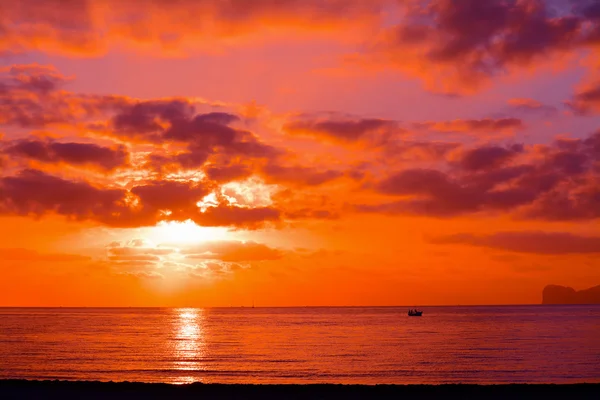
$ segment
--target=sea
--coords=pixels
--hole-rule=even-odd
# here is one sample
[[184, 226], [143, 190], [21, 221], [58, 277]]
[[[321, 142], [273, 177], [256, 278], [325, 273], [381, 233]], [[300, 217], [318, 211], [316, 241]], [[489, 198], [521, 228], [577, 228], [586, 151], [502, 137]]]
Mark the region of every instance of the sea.
[[0, 308], [0, 378], [160, 382], [179, 384], [195, 382], [216, 383], [259, 383], [426, 384], [461, 383], [497, 384], [504, 383], [561, 383], [600, 382], [600, 306], [491, 306], [423, 307], [423, 317], [408, 317], [408, 307], [191, 308]]

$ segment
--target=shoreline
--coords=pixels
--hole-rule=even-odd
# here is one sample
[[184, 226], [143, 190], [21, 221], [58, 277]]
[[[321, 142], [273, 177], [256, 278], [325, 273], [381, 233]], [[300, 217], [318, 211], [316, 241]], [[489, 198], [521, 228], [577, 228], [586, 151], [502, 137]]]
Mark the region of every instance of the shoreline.
[[148, 399], [171, 398], [184, 399], [279, 399], [393, 399], [413, 397], [419, 399], [436, 399], [450, 396], [458, 398], [512, 399], [519, 398], [570, 396], [579, 399], [600, 399], [600, 383], [556, 384], [507, 384], [485, 385], [470, 384], [406, 385], [316, 384], [212, 384], [197, 383], [183, 384], [128, 382], [75, 381], [55, 380], [0, 379], [0, 399], [11, 399], [41, 398], [48, 399], [125, 399], [139, 398]]

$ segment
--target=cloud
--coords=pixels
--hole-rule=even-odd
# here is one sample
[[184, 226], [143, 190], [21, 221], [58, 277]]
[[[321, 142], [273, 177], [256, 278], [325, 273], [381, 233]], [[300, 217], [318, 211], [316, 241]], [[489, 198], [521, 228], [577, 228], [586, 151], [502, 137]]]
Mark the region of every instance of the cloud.
[[316, 209], [305, 207], [307, 208], [298, 208], [285, 211], [285, 218], [290, 220], [301, 219], [316, 219], [331, 220], [339, 218], [340, 214], [336, 211], [324, 209]]
[[521, 119], [515, 118], [501, 118], [497, 119], [491, 118], [486, 118], [482, 119], [474, 119], [464, 120], [460, 119], [448, 121], [430, 122], [422, 122], [413, 124], [414, 128], [419, 129], [426, 129], [435, 132], [459, 132], [472, 134], [495, 133], [511, 133], [517, 130], [523, 129], [524, 125]]
[[172, 247], [156, 246], [142, 239], [135, 239], [127, 242], [112, 242], [107, 246], [106, 262], [109, 266], [117, 275], [126, 276], [138, 279], [163, 279], [165, 276], [161, 271], [172, 255], [176, 254], [177, 250]]
[[70, 79], [58, 72], [53, 66], [34, 64], [18, 64], [7, 67], [0, 68], [0, 73], [2, 76], [2, 82], [0, 85], [0, 93], [12, 90], [31, 92], [35, 93], [39, 95], [44, 95], [62, 88]]
[[558, 109], [554, 106], [546, 105], [536, 100], [528, 98], [513, 98], [508, 100], [508, 104], [512, 110], [524, 112], [529, 113], [538, 113], [548, 117], [556, 115], [558, 113]]
[[0, 102], [2, 109], [0, 116], [0, 124], [32, 129], [45, 127], [70, 125], [104, 115], [114, 109], [132, 101], [126, 97], [93, 95], [78, 95], [62, 89], [70, 79], [60, 74], [54, 67], [47, 65], [29, 64], [31, 65], [15, 65], [0, 70]]
[[137, 239], [126, 242], [113, 242], [107, 246], [107, 262], [117, 274], [140, 278], [163, 278], [167, 276], [175, 276], [208, 279], [212, 279], [224, 277], [242, 269], [250, 268], [250, 263], [281, 259], [284, 255], [283, 251], [275, 249], [263, 244], [250, 241], [217, 241], [188, 244], [179, 243], [156, 245], [141, 239]]
[[192, 213], [197, 212], [197, 203], [205, 196], [211, 192], [210, 188], [205, 185], [192, 182], [164, 181], [152, 181], [147, 184], [136, 186], [131, 189], [131, 193], [139, 197], [143, 209], [149, 212], [154, 213], [164, 210], [169, 210], [176, 217], [180, 215], [183, 217]]
[[[169, 155], [152, 155], [148, 164], [158, 170], [171, 165], [186, 169], [200, 168], [213, 156], [218, 156], [225, 161], [225, 165], [231, 165], [230, 160], [237, 157], [247, 159], [276, 159], [283, 151], [264, 143], [252, 132], [236, 128], [231, 125], [240, 121], [240, 117], [230, 113], [220, 112], [197, 113], [194, 105], [182, 99], [152, 100], [122, 104], [111, 118], [112, 130], [105, 132], [107, 136], [135, 143], [149, 143], [154, 144], [171, 143], [183, 146], [185, 150]], [[211, 166], [212, 174], [217, 176], [223, 162]], [[230, 169], [229, 173], [236, 172]]]
[[272, 183], [282, 183], [290, 185], [311, 186], [317, 186], [334, 180], [344, 176], [344, 173], [340, 171], [330, 170], [320, 170], [312, 167], [294, 166], [285, 166], [269, 163], [260, 170], [267, 182]]
[[164, 275], [156, 271], [123, 271], [125, 272], [120, 272], [119, 275], [136, 278], [139, 279], [164, 279]]
[[428, 215], [440, 217], [448, 217], [465, 213], [471, 213], [479, 211], [486, 207], [495, 208], [502, 207], [502, 203], [519, 201], [518, 196], [508, 194], [498, 201], [493, 200], [497, 197], [475, 187], [471, 187], [456, 180], [441, 171], [428, 169], [408, 169], [392, 175], [385, 179], [375, 184], [374, 188], [376, 192], [390, 196], [411, 197], [407, 199], [376, 204], [360, 204], [355, 206], [356, 211], [371, 213]]
[[438, 244], [460, 244], [497, 249], [513, 252], [556, 255], [557, 254], [594, 253], [600, 253], [600, 237], [585, 236], [581, 236], [569, 233], [554, 233], [531, 231], [523, 232], [502, 232], [489, 235], [477, 235], [466, 233], [438, 237], [430, 240], [431, 243]]
[[519, 145], [514, 145], [509, 147], [491, 146], [480, 147], [466, 151], [461, 157], [457, 164], [464, 169], [470, 171], [476, 171], [499, 167], [505, 164], [517, 155], [523, 151], [523, 146]]
[[141, 0], [133, 3], [114, 0], [84, 0], [73, 2], [66, 8], [62, 0], [50, 0], [42, 2], [35, 0], [23, 0], [16, 3], [8, 1], [1, 4], [0, 25], [3, 29], [0, 52], [17, 52], [29, 50], [42, 50], [47, 52], [74, 55], [101, 55], [117, 45], [152, 50], [169, 54], [197, 50], [207, 50], [238, 42], [241, 38], [262, 36], [276, 30], [280, 32], [329, 30], [334, 26], [356, 24], [379, 11], [380, 2], [367, 3], [357, 0], [331, 0], [324, 2], [320, 0], [284, 0], [280, 1], [260, 0], [250, 2], [210, 0], [180, 0], [175, 3], [164, 0], [155, 1]]
[[[23, 139], [2, 141], [3, 173], [0, 177], [0, 214], [39, 217], [52, 213], [81, 221], [85, 220], [113, 227], [153, 226], [161, 221], [193, 221], [200, 226], [216, 226], [240, 229], [260, 229], [306, 219], [323, 220], [339, 218], [342, 214], [342, 202], [361, 212], [449, 217], [477, 213], [506, 213], [521, 218], [549, 220], [598, 219], [598, 184], [600, 149], [599, 133], [581, 139], [559, 139], [547, 145], [513, 145], [494, 143], [470, 147], [458, 143], [428, 140], [428, 133], [460, 131], [485, 136], [495, 132], [509, 132], [525, 127], [519, 118], [487, 118], [426, 122], [412, 126], [430, 131], [407, 133], [397, 121], [329, 114], [302, 114], [288, 120], [288, 124], [299, 123], [315, 135], [347, 146], [351, 144], [365, 151], [351, 155], [352, 159], [335, 159], [336, 167], [290, 163], [295, 154], [292, 150], [274, 146], [248, 130], [246, 122], [231, 106], [210, 104], [182, 98], [140, 100], [121, 96], [98, 96], [72, 93], [60, 88], [64, 82], [57, 78], [49, 84], [33, 84], [29, 76], [59, 74], [50, 67], [20, 66], [4, 81], [0, 95], [10, 99], [34, 99], [35, 107], [18, 109], [33, 115], [27, 121], [70, 121], [65, 126], [55, 126], [86, 136], [85, 143], [63, 138], [40, 138], [35, 131]], [[44, 163], [92, 168], [86, 171], [60, 170], [54, 175], [34, 168], [45, 168]], [[11, 128], [30, 128], [17, 120], [5, 122]], [[102, 144], [88, 143], [91, 139], [102, 140]], [[286, 198], [288, 190], [296, 193]], [[45, 118], [56, 114], [62, 118]], [[215, 201], [204, 201], [212, 195]], [[337, 192], [325, 195], [325, 190]]]
[[[33, 51], [73, 55], [98, 56], [117, 48], [134, 49], [167, 55], [187, 55], [201, 51], [213, 51], [229, 48], [249, 40], [259, 40], [270, 37], [276, 31], [282, 38], [287, 34], [326, 33], [341, 41], [350, 42], [356, 47], [353, 52], [361, 63], [388, 66], [423, 79], [431, 89], [446, 93], [463, 93], [479, 89], [493, 78], [519, 69], [542, 64], [576, 50], [588, 48], [600, 42], [600, 25], [595, 2], [559, 0], [555, 1], [531, 0], [463, 0], [458, 4], [452, 0], [375, 0], [371, 1], [353, 0], [259, 0], [250, 2], [210, 0], [180, 0], [176, 3], [146, 0], [127, 2], [115, 0], [82, 0], [64, 9], [60, 0], [23, 0], [16, 3], [5, 1], [0, 8], [0, 25], [3, 34], [0, 43], [0, 53], [15, 53]], [[389, 15], [401, 17], [389, 20]]]
[[546, 193], [538, 199], [538, 201], [525, 210], [523, 216], [525, 218], [555, 221], [582, 220], [591, 220], [600, 218], [600, 189], [597, 184], [597, 180], [581, 185], [577, 185], [573, 183], [565, 183], [559, 186], [555, 189]]
[[437, 170], [421, 169], [410, 169], [402, 171], [387, 178], [377, 184], [376, 190], [381, 193], [391, 195], [424, 194], [430, 194], [452, 190], [453, 185], [447, 175]]
[[106, 147], [91, 143], [59, 142], [49, 139], [43, 140], [33, 139], [23, 139], [6, 143], [2, 152], [6, 155], [12, 157], [20, 157], [46, 163], [62, 163], [77, 166], [92, 166], [107, 171], [111, 171], [118, 168], [127, 166], [129, 161], [129, 154], [125, 146], [121, 145], [110, 147]]
[[[164, 220], [180, 221], [190, 219], [200, 224], [257, 228], [266, 222], [279, 220], [281, 212], [272, 208], [251, 208], [231, 205], [222, 197], [217, 208], [200, 211], [196, 205], [207, 194], [220, 191], [219, 186], [233, 179], [248, 178], [261, 173], [260, 164], [268, 163], [267, 172], [272, 179], [290, 184], [293, 180], [292, 174], [297, 172], [299, 184], [316, 185], [342, 174], [334, 171], [318, 171], [300, 167], [282, 167], [276, 160], [286, 152], [263, 142], [253, 133], [240, 128], [241, 118], [235, 114], [222, 111], [197, 112], [198, 103], [183, 98], [144, 100], [115, 96], [97, 96], [71, 93], [47, 84], [44, 90], [21, 83], [31, 81], [14, 72], [4, 84], [0, 93], [13, 108], [0, 124], [29, 128], [64, 123], [74, 127], [83, 125], [104, 140], [126, 141], [133, 150], [142, 146], [156, 150], [143, 157], [145, 164], [139, 165], [141, 153], [129, 154], [125, 145], [101, 146], [97, 144], [47, 139], [30, 138], [5, 142], [3, 153], [8, 156], [44, 163], [58, 163], [76, 166], [90, 166], [112, 174], [119, 167], [133, 167], [121, 172], [131, 175], [134, 167], [149, 178], [142, 182], [117, 185], [98, 181], [88, 176], [84, 179], [68, 179], [33, 169], [36, 165], [10, 176], [0, 177], [0, 213], [41, 216], [52, 212], [79, 220], [89, 220], [118, 227], [149, 226]], [[206, 175], [199, 185], [189, 181], [160, 179], [168, 174], [178, 175], [187, 170]], [[52, 68], [19, 66], [20, 75], [54, 73]], [[51, 193], [54, 188], [75, 192], [74, 196]], [[41, 193], [40, 198], [34, 198], [36, 187]]]
[[545, 170], [554, 171], [562, 178], [551, 190], [545, 193], [525, 211], [523, 217], [548, 220], [583, 220], [600, 218], [600, 170], [599, 166], [600, 158], [600, 132], [597, 132], [584, 139], [559, 140], [555, 142], [554, 151], [550, 151], [544, 160], [542, 166]]
[[209, 207], [203, 212], [190, 217], [194, 222], [201, 226], [229, 226], [244, 229], [254, 230], [264, 227], [266, 224], [278, 222], [281, 218], [281, 212], [277, 209], [270, 207], [261, 207], [251, 208], [220, 204], [215, 207]]
[[278, 260], [284, 256], [284, 252], [278, 249], [272, 248], [264, 244], [250, 241], [246, 242], [230, 241], [221, 241], [219, 242], [208, 242], [182, 249], [182, 254], [186, 254], [187, 258], [207, 260], [218, 260], [226, 262], [233, 262], [237, 263], [259, 261]]
[[248, 268], [250, 266], [232, 262], [226, 262], [215, 260], [208, 261], [202, 261], [198, 264], [192, 267], [185, 268], [185, 271], [189, 277], [197, 279], [217, 279], [226, 277], [240, 270]]
[[160, 272], [163, 265], [170, 256], [176, 253], [176, 249], [171, 247], [155, 246], [141, 239], [135, 239], [128, 242], [116, 242], [110, 243], [107, 247], [106, 261], [110, 267], [116, 274], [141, 279], [161, 279], [165, 276]]
[[600, 134], [596, 133], [584, 139], [558, 140], [548, 146], [537, 146], [537, 154], [525, 153], [524, 163], [515, 163], [514, 156], [525, 151], [522, 146], [496, 147], [486, 146], [465, 151], [459, 161], [452, 161], [443, 169], [413, 168], [391, 173], [381, 180], [365, 182], [364, 187], [382, 195], [396, 198], [388, 202], [355, 204], [354, 209], [360, 212], [392, 214], [408, 214], [444, 217], [483, 212], [508, 212], [519, 218], [550, 220], [565, 220], [594, 219], [600, 217], [600, 191], [598, 184], [600, 177], [598, 162], [600, 158]]
[[111, 257], [127, 257], [150, 256], [154, 257], [157, 256], [168, 255], [174, 253], [176, 249], [168, 248], [149, 248], [121, 247], [116, 248], [111, 248], [108, 252]]
[[[454, 178], [438, 170], [416, 169], [402, 171], [378, 183], [375, 187], [376, 192], [388, 195], [405, 197], [400, 200], [377, 204], [361, 204], [356, 206], [357, 211], [373, 213], [426, 215], [437, 217], [450, 217], [458, 215], [481, 212], [506, 212], [531, 203], [543, 193], [550, 190], [555, 184], [551, 181], [547, 186], [526, 180], [532, 176], [526, 173], [527, 169], [518, 169], [510, 168], [489, 173], [484, 173], [471, 180], [467, 178], [463, 179]], [[502, 184], [506, 184], [512, 181], [512, 185], [506, 188], [498, 188]]]
[[161, 260], [159, 256], [153, 255], [119, 255], [117, 256], [109, 256], [109, 260], [113, 261], [122, 262], [138, 261], [147, 262], [157, 262]]
[[341, 217], [341, 212], [335, 202], [331, 197], [318, 191], [314, 192], [305, 188], [307, 190], [296, 190], [292, 187], [283, 189], [274, 194], [272, 198], [273, 203], [278, 209], [282, 210], [283, 220], [290, 222], [297, 220], [333, 220]]
[[51, 66], [33, 65], [15, 65], [11, 67], [0, 69], [0, 102], [2, 109], [0, 116], [0, 124], [11, 125], [16, 125], [24, 127], [40, 127], [55, 123], [62, 123], [70, 120], [71, 112], [67, 101], [58, 101], [52, 95], [68, 80]]
[[0, 212], [4, 214], [41, 216], [51, 212], [78, 220], [92, 219], [109, 223], [120, 211], [124, 211], [126, 195], [126, 191], [121, 189], [109, 189], [99, 188], [82, 181], [71, 181], [56, 177], [37, 170], [28, 169], [21, 171], [17, 176], [9, 176], [0, 178]]
[[204, 170], [210, 180], [217, 182], [229, 182], [250, 177], [253, 173], [252, 167], [247, 165], [239, 164], [220, 165], [216, 164], [205, 166]]
[[126, 140], [137, 140], [147, 142], [156, 142], [161, 140], [165, 130], [164, 123], [174, 124], [180, 121], [186, 121], [192, 117], [194, 112], [194, 106], [186, 100], [180, 99], [174, 99], [172, 100], [160, 100], [140, 101], [133, 103], [127, 103], [118, 108], [116, 113], [112, 118], [112, 130], [117, 137]]
[[372, 143], [384, 143], [391, 134], [400, 132], [399, 124], [395, 121], [372, 118], [342, 118], [335, 116], [329, 116], [323, 117], [308, 115], [304, 115], [292, 119], [284, 124], [283, 130], [292, 135], [301, 135], [330, 141], [335, 143], [348, 144], [366, 140]]
[[[119, 96], [102, 96], [72, 93], [64, 90], [58, 90], [57, 85], [46, 85], [43, 92], [35, 85], [22, 83], [36, 79], [45, 81], [57, 74], [51, 67], [31, 66], [15, 66], [22, 72], [0, 76], [0, 102], [3, 106], [3, 112], [0, 116], [0, 125], [32, 129], [54, 126], [84, 129], [104, 138], [133, 144], [147, 144], [157, 146], [169, 144], [175, 149], [167, 154], [158, 152], [149, 156], [148, 165], [158, 171], [169, 168], [182, 169], [195, 169], [203, 166], [211, 157], [220, 157], [218, 165], [229, 165], [231, 160], [240, 157], [259, 160], [274, 159], [283, 154], [282, 150], [264, 143], [253, 133], [235, 126], [241, 122], [240, 116], [226, 112], [197, 112], [198, 102], [183, 98], [142, 100]], [[72, 161], [81, 162], [75, 157], [86, 151], [89, 157], [97, 157], [92, 161], [106, 169], [112, 167], [112, 163], [104, 158], [111, 156], [105, 151], [100, 156], [101, 148], [69, 143], [72, 148], [77, 147], [76, 154], [65, 143], [47, 141], [47, 152], [64, 152], [60, 155], [46, 156], [49, 161], [69, 157]], [[43, 146], [39, 140], [34, 143], [21, 143], [21, 147]], [[114, 147], [116, 157], [124, 155], [124, 147]]]
[[445, 159], [449, 153], [463, 145], [457, 142], [429, 141], [423, 140], [419, 141], [403, 140], [394, 142], [387, 143], [383, 149], [387, 159], [395, 161], [441, 161]]
[[82, 180], [73, 181], [47, 174], [41, 171], [28, 169], [15, 175], [0, 178], [0, 213], [10, 215], [42, 216], [53, 213], [77, 220], [92, 220], [108, 226], [122, 227], [152, 226], [161, 221], [182, 221], [190, 219], [202, 226], [213, 226], [234, 227], [242, 229], [257, 229], [270, 222], [278, 222], [281, 217], [281, 211], [271, 207], [244, 207], [222, 203], [209, 207], [203, 211], [195, 205], [207, 191], [205, 187], [192, 181], [185, 183], [170, 181], [162, 181], [134, 186], [128, 191], [122, 188], [98, 187]]
[[600, 81], [581, 88], [574, 94], [573, 98], [564, 104], [577, 115], [596, 115], [600, 113]]
[[550, 10], [549, 2], [538, 0], [466, 0], [458, 2], [450, 0], [410, 1], [399, 2], [404, 16], [400, 22], [384, 30], [367, 47], [366, 55], [362, 59], [365, 63], [373, 62], [389, 65], [423, 79], [431, 90], [446, 93], [463, 93], [480, 89], [493, 77], [524, 67], [547, 61], [553, 57], [585, 46], [590, 29], [584, 29], [585, 24], [592, 24], [592, 29], [597, 29], [597, 21], [584, 13], [571, 13], [566, 2], [556, 9], [561, 11]]
[[42, 262], [55, 262], [60, 263], [89, 261], [91, 257], [76, 254], [56, 253], [40, 253], [33, 250], [21, 248], [0, 248], [0, 260], [5, 261], [19, 261]]

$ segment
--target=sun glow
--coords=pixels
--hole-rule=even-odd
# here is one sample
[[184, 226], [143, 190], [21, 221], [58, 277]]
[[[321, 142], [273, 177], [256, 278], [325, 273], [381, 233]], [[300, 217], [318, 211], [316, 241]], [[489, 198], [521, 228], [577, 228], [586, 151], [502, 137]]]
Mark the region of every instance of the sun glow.
[[226, 240], [228, 237], [227, 228], [203, 227], [196, 225], [191, 219], [183, 222], [169, 221], [170, 222], [163, 221], [153, 228], [149, 228], [148, 232], [145, 236], [150, 240], [157, 243], [198, 243], [202, 242]]

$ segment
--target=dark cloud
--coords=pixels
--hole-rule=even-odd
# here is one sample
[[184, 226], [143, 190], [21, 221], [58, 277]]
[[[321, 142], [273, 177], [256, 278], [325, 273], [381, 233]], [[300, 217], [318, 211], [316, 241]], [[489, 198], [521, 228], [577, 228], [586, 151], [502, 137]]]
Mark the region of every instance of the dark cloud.
[[[453, 93], [479, 87], [489, 78], [503, 74], [512, 69], [544, 62], [555, 55], [595, 45], [600, 41], [600, 26], [596, 1], [542, 0], [426, 0], [422, 1], [356, 0], [264, 0], [258, 1], [180, 0], [172, 5], [165, 0], [129, 2], [104, 0], [101, 8], [89, 0], [70, 2], [68, 8], [59, 0], [23, 0], [15, 2], [4, 1], [0, 9], [0, 26], [3, 36], [0, 53], [36, 50], [52, 53], [97, 55], [106, 53], [113, 46], [140, 46], [169, 53], [220, 47], [220, 38], [270, 33], [282, 29], [321, 30], [324, 26], [330, 31], [340, 26], [353, 27], [367, 21], [380, 26], [371, 26], [368, 32], [376, 35], [358, 48], [364, 60], [384, 63], [420, 76], [441, 91]], [[403, 15], [395, 25], [383, 24], [384, 15]]]
[[262, 228], [268, 223], [278, 222], [281, 217], [281, 212], [275, 208], [267, 207], [248, 208], [230, 205], [221, 205], [214, 207], [208, 207], [204, 212], [194, 215], [191, 219], [200, 226], [228, 226], [251, 230]]
[[240, 133], [228, 125], [239, 120], [236, 115], [224, 113], [216, 113], [196, 114], [194, 105], [185, 100], [177, 99], [170, 100], [157, 100], [141, 101], [131, 104], [124, 104], [122, 108], [117, 110], [111, 121], [114, 134], [121, 139], [145, 142], [157, 142], [167, 141], [187, 143], [194, 143], [206, 148], [231, 144]]
[[587, 166], [589, 160], [586, 154], [576, 152], [562, 151], [549, 155], [547, 162], [548, 167], [559, 169], [566, 174], [575, 175], [584, 173], [588, 169]]
[[458, 163], [460, 167], [468, 171], [475, 171], [484, 170], [492, 168], [496, 168], [503, 165], [523, 151], [523, 148], [520, 144], [508, 147], [492, 146], [481, 147], [467, 151], [464, 153]]
[[420, 141], [400, 140], [392, 142], [386, 144], [383, 149], [387, 160], [396, 161], [439, 161], [444, 160], [447, 155], [452, 151], [462, 146], [460, 143], [437, 141]]
[[407, 214], [428, 215], [446, 217], [468, 212], [475, 212], [480, 210], [485, 206], [492, 206], [493, 200], [489, 193], [476, 188], [464, 185], [440, 171], [425, 169], [410, 169], [395, 174], [376, 184], [374, 189], [380, 193], [393, 196], [410, 196], [410, 199], [403, 200], [374, 205], [365, 204], [356, 206], [357, 211], [393, 214]]
[[80, 220], [91, 219], [108, 222], [117, 214], [124, 209], [126, 191], [121, 189], [104, 189], [96, 187], [82, 181], [70, 181], [35, 170], [23, 170], [16, 176], [12, 176], [0, 178], [0, 212], [5, 214], [28, 215], [40, 216], [50, 212]]
[[[3, 111], [0, 115], [0, 125], [16, 126], [30, 129], [67, 124], [75, 126], [83, 124], [100, 136], [136, 144], [143, 143], [157, 146], [172, 145], [175, 149], [169, 153], [151, 154], [147, 165], [158, 171], [169, 169], [199, 169], [212, 158], [219, 157], [219, 164], [229, 165], [233, 159], [273, 160], [286, 152], [262, 142], [254, 133], [235, 127], [242, 120], [238, 115], [224, 112], [197, 113], [195, 104], [188, 99], [178, 98], [151, 100], [139, 100], [125, 97], [84, 95], [58, 90], [58, 73], [49, 67], [31, 66], [17, 66], [18, 72], [0, 76], [0, 105]], [[46, 161], [68, 158], [79, 164], [88, 156], [96, 159], [92, 163], [99, 163], [103, 169], [111, 169], [109, 154], [96, 147], [48, 141], [46, 150], [31, 148], [43, 143], [20, 143], [21, 154], [30, 154], [36, 150], [39, 158], [45, 157]], [[124, 155], [124, 147], [118, 147], [114, 156]], [[55, 85], [35, 83], [57, 81]]]
[[[529, 204], [554, 186], [550, 185], [544, 185], [534, 182], [527, 186], [528, 181], [527, 168], [520, 167], [493, 171], [469, 177], [454, 178], [445, 173], [435, 170], [405, 170], [382, 181], [375, 186], [376, 190], [382, 194], [406, 197], [410, 198], [385, 203], [372, 205], [364, 204], [355, 206], [358, 211], [392, 214], [407, 214], [426, 215], [440, 217], [450, 217], [456, 215], [486, 211], [509, 211], [523, 205]], [[499, 188], [499, 185], [513, 182], [507, 187]]]
[[299, 208], [285, 211], [285, 218], [290, 220], [301, 219], [316, 219], [331, 220], [336, 219], [340, 217], [339, 213], [332, 210], [322, 209], [315, 209], [306, 207], [308, 208]]
[[398, 122], [389, 120], [369, 118], [359, 119], [342, 119], [335, 117], [324, 118], [304, 116], [288, 121], [283, 127], [284, 131], [294, 135], [304, 135], [324, 139], [329, 139], [336, 142], [349, 143], [367, 139], [373, 142], [385, 142], [388, 137], [394, 132], [399, 132]]
[[211, 112], [213, 113], [199, 114], [190, 119], [178, 119], [170, 120], [172, 126], [164, 133], [164, 138], [177, 141], [186, 142], [191, 142], [200, 141], [207, 142], [214, 146], [223, 146], [232, 143], [236, 138], [237, 131], [228, 126], [240, 119], [232, 114], [217, 112]]
[[94, 166], [107, 171], [111, 171], [117, 168], [127, 166], [130, 158], [125, 146], [121, 145], [112, 147], [105, 147], [94, 144], [67, 142], [59, 142], [52, 140], [24, 139], [6, 143], [4, 147], [3, 153], [12, 157], [21, 157], [33, 160], [49, 163], [64, 163], [76, 166]]
[[537, 232], [504, 232], [487, 235], [479, 235], [464, 233], [439, 237], [430, 240], [431, 243], [440, 244], [462, 244], [474, 246], [491, 248], [513, 252], [543, 254], [561, 254], [584, 253], [600, 253], [600, 237], [581, 236], [569, 233], [557, 233]]
[[228, 165], [210, 165], [204, 168], [204, 170], [210, 180], [217, 182], [228, 182], [237, 180], [247, 178], [253, 174], [253, 171], [251, 167], [247, 165], [237, 164], [232, 164]]
[[3, 81], [2, 86], [5, 91], [9, 88], [15, 90], [21, 90], [43, 95], [61, 88], [70, 80], [52, 67], [35, 64], [25, 65], [20, 65], [14, 65], [6, 69], [8, 81]]
[[106, 113], [131, 101], [125, 97], [113, 96], [79, 95], [63, 90], [63, 85], [69, 80], [50, 66], [33, 65], [16, 65], [6, 69], [0, 69], [0, 106], [2, 110], [0, 114], [0, 124], [29, 128], [44, 128], [50, 126], [64, 124], [73, 124], [84, 121], [97, 116], [105, 116]]
[[[594, 219], [600, 217], [600, 171], [598, 167], [600, 134], [596, 133], [584, 139], [559, 140], [548, 146], [541, 147], [536, 157], [526, 153], [522, 146], [496, 147], [488, 146], [469, 150], [456, 162], [451, 162], [447, 170], [431, 169], [409, 169], [390, 174], [387, 178], [374, 182], [368, 182], [364, 185], [380, 194], [398, 198], [391, 201], [375, 204], [358, 204], [353, 207], [360, 212], [395, 214], [411, 214], [444, 217], [480, 212], [510, 212], [519, 218], [558, 220]], [[515, 154], [523, 152], [528, 163], [509, 165]]]
[[290, 185], [311, 186], [317, 186], [331, 181], [344, 176], [343, 172], [332, 170], [320, 170], [312, 167], [292, 166], [283, 166], [271, 163], [264, 166], [261, 170], [262, 174], [268, 182], [275, 183], [282, 183]]
[[576, 175], [593, 169], [594, 163], [600, 161], [600, 132], [596, 132], [583, 139], [560, 139], [554, 142], [552, 146], [546, 148], [546, 154], [545, 167], [549, 168], [558, 169], [568, 173]]
[[125, 104], [112, 118], [112, 122], [113, 132], [119, 137], [125, 139], [131, 139], [149, 142], [157, 142], [161, 140], [165, 131], [164, 123], [174, 124], [191, 118], [194, 112], [194, 106], [185, 100], [174, 99], [176, 100], [168, 100], [148, 101], [131, 104]]
[[0, 214], [35, 216], [39, 217], [53, 213], [77, 220], [89, 220], [116, 227], [152, 226], [161, 221], [182, 221], [190, 219], [202, 226], [213, 226], [234, 227], [242, 229], [257, 229], [270, 222], [278, 222], [281, 217], [281, 211], [268, 207], [249, 208], [222, 204], [215, 207], [208, 207], [203, 213], [196, 205], [209, 190], [202, 183], [165, 181], [158, 181], [132, 187], [130, 191], [120, 188], [101, 188], [84, 181], [71, 181], [35, 170], [24, 170], [14, 176], [0, 177]]
[[389, 195], [401, 195], [418, 194], [433, 195], [438, 194], [442, 195], [445, 192], [450, 192], [455, 189], [455, 185], [446, 174], [436, 170], [424, 169], [409, 169], [393, 175], [380, 182], [376, 186], [376, 190], [381, 193]]
[[533, 204], [525, 210], [523, 217], [528, 218], [554, 221], [577, 220], [591, 220], [600, 218], [600, 181], [597, 176], [596, 178], [592, 178], [591, 182], [584, 182], [582, 185], [575, 182], [565, 182], [558, 186], [553, 190], [545, 193]]
[[[158, 170], [170, 165], [188, 169], [200, 168], [213, 156], [228, 158], [241, 157], [245, 159], [273, 159], [284, 153], [281, 150], [261, 142], [259, 138], [251, 132], [235, 128], [231, 125], [241, 120], [237, 115], [221, 112], [213, 112], [195, 115], [195, 107], [186, 101], [176, 99], [172, 100], [149, 101], [127, 104], [112, 117], [113, 131], [108, 132], [122, 140], [151, 143], [177, 143], [185, 147], [183, 151], [169, 155], [152, 155], [148, 164]], [[218, 166], [212, 166], [212, 171], [217, 175]]]
[[196, 203], [200, 201], [205, 196], [210, 193], [211, 189], [203, 184], [197, 184], [193, 182], [161, 181], [154, 181], [147, 184], [136, 186], [131, 189], [131, 193], [139, 197], [142, 207], [151, 212], [156, 212], [160, 210], [169, 210], [176, 216], [182, 215], [184, 217], [197, 211]]
[[578, 115], [597, 115], [600, 111], [600, 83], [595, 83], [579, 90], [574, 94], [573, 98], [565, 103], [568, 108]]
[[546, 1], [538, 0], [464, 0], [460, 1], [446, 0], [433, 0], [425, 2], [401, 2], [405, 12], [402, 22], [388, 29], [372, 44], [370, 56], [376, 56], [385, 62], [424, 78], [434, 90], [455, 93], [478, 88], [486, 81], [511, 69], [530, 65], [547, 59], [553, 55], [579, 48], [585, 44], [590, 29], [584, 29], [585, 24], [592, 24], [592, 30], [597, 29], [597, 20], [592, 19], [591, 7], [584, 13], [572, 13], [568, 3], [564, 0], [561, 7], [552, 10]]

